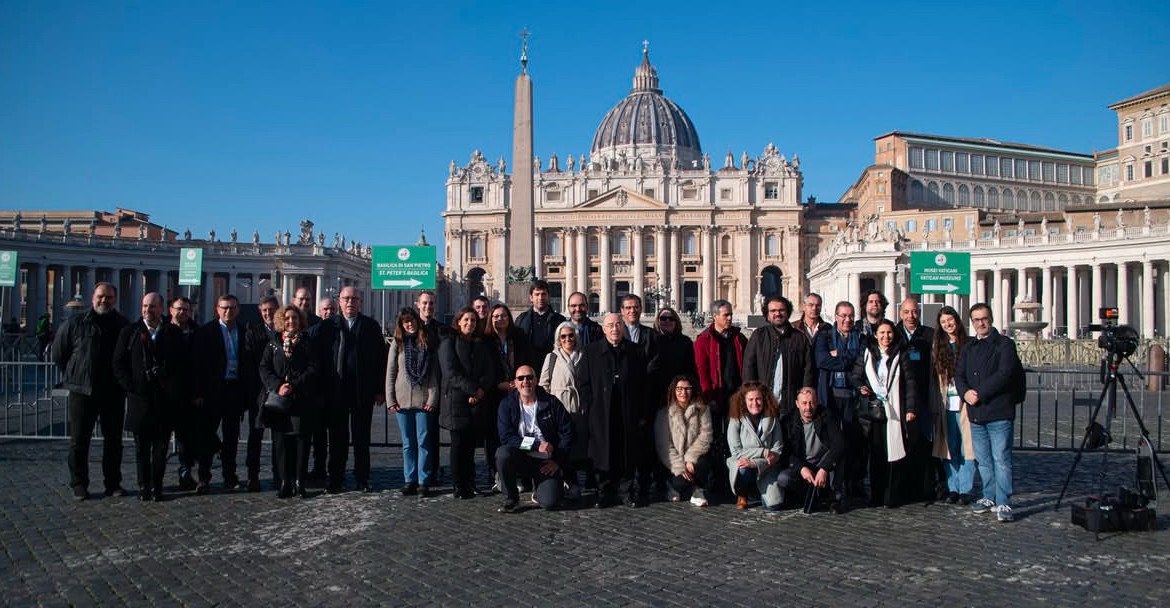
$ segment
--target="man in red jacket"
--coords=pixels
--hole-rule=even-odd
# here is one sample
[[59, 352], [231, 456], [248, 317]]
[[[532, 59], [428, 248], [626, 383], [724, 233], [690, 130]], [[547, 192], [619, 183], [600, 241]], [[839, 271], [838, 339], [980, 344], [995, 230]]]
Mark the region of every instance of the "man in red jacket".
[[[716, 467], [723, 467], [728, 454], [726, 432], [729, 397], [742, 385], [743, 352], [747, 341], [737, 326], [732, 325], [732, 306], [727, 300], [718, 300], [713, 303], [713, 323], [697, 336], [694, 342], [695, 358], [702, 398], [709, 405], [714, 433], [712, 451]], [[717, 483], [722, 484], [729, 476], [716, 471], [713, 476]]]

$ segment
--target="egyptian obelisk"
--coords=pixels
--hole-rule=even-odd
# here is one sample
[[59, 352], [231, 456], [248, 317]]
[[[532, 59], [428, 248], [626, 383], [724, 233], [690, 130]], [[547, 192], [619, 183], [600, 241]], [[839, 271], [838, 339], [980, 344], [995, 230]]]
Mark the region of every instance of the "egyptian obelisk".
[[[523, 269], [534, 269], [534, 196], [533, 181], [534, 160], [532, 84], [527, 71], [527, 41], [529, 33], [525, 30], [520, 33], [523, 40], [521, 58], [521, 72], [515, 82], [512, 160], [513, 168], [511, 187], [511, 207], [507, 254], [509, 276]], [[528, 284], [534, 276], [528, 275], [528, 280], [507, 285], [506, 302], [514, 310], [522, 310], [528, 306]]]

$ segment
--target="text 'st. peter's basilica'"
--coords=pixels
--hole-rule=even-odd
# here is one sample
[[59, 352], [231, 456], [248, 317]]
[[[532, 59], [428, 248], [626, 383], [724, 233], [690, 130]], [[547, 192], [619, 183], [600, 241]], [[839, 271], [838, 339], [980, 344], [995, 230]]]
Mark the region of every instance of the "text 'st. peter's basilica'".
[[730, 301], [738, 319], [753, 312], [759, 295], [784, 295], [795, 300], [802, 290], [801, 203], [802, 175], [798, 157], [787, 158], [769, 143], [759, 156], [735, 155], [729, 149], [717, 168], [701, 147], [698, 132], [688, 115], [663, 93], [646, 49], [636, 70], [631, 91], [601, 119], [588, 154], [533, 158], [533, 234], [518, 234], [512, 229], [517, 197], [504, 159], [490, 161], [477, 149], [464, 167], [452, 162], [446, 185], [446, 270], [453, 279], [453, 306], [482, 293], [493, 299], [504, 299], [508, 280], [522, 280], [526, 272], [510, 261], [517, 239], [533, 238], [535, 275], [550, 282], [554, 307], [561, 309], [570, 292], [587, 293], [594, 312], [616, 311], [621, 297], [630, 292], [644, 297], [647, 313], [669, 303], [685, 311], [708, 311], [716, 298]]

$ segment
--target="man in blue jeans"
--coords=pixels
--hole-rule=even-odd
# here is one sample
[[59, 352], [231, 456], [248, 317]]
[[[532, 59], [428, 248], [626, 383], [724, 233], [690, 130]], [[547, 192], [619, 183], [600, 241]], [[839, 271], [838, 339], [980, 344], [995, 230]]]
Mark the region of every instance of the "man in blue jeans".
[[976, 339], [967, 343], [960, 353], [955, 376], [956, 390], [967, 405], [976, 460], [982, 483], [982, 498], [972, 505], [975, 514], [995, 512], [999, 522], [1009, 522], [1014, 520], [1010, 505], [1012, 490], [1012, 448], [1017, 386], [1023, 379], [1022, 368], [1014, 342], [994, 329], [991, 309], [986, 303], [977, 303], [970, 308], [970, 319]]

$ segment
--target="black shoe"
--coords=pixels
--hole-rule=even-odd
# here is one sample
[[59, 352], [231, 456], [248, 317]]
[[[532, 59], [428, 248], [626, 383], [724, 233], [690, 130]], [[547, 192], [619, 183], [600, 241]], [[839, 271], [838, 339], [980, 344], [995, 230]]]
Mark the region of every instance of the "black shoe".
[[839, 515], [845, 513], [846, 509], [843, 502], [839, 501], [834, 501], [830, 504], [829, 509], [830, 513]]
[[86, 488], [82, 486], [75, 486], [72, 490], [73, 497], [77, 501], [82, 501], [90, 499], [90, 494]]
[[433, 490], [430, 486], [426, 485], [422, 485], [419, 489], [418, 493], [421, 498], [427, 498], [431, 496], [433, 492]]
[[196, 489], [197, 483], [195, 479], [189, 475], [187, 476], [180, 477], [178, 485], [178, 489], [181, 491], [191, 491]]
[[153, 490], [151, 498], [152, 501], [157, 503], [160, 502], [164, 502], [165, 498], [161, 488]]
[[960, 498], [959, 494], [956, 492], [950, 492], [946, 497], [946, 504], [956, 504], [959, 502]]
[[410, 483], [402, 487], [400, 491], [403, 496], [413, 496], [419, 494], [419, 486], [414, 483]]
[[958, 503], [963, 506], [969, 506], [972, 502], [972, 495], [964, 493], [959, 495]]
[[298, 482], [296, 485], [296, 492], [298, 496], [302, 499], [306, 499], [310, 497], [310, 495], [303, 483]]
[[291, 498], [294, 494], [294, 490], [292, 484], [287, 482], [283, 482], [280, 486], [277, 496], [278, 498], [283, 499]]
[[358, 485], [358, 490], [362, 493], [373, 493], [374, 491], [373, 487], [367, 483], [363, 483]]
[[143, 502], [151, 501], [152, 497], [152, 492], [150, 488], [140, 488], [138, 496], [138, 499]]
[[233, 476], [231, 477], [225, 477], [223, 482], [224, 490], [234, 490], [239, 488], [241, 484], [238, 477]]
[[210, 493], [210, 487], [209, 482], [202, 481], [197, 483], [195, 490], [195, 495], [206, 495]]
[[511, 499], [507, 499], [498, 510], [499, 513], [516, 513], [518, 505], [518, 501]]
[[107, 488], [104, 493], [106, 497], [124, 497], [128, 496], [127, 491], [119, 485]]
[[343, 484], [339, 483], [330, 483], [326, 489], [326, 493], [333, 495], [340, 494], [344, 492], [344, 488]]
[[255, 478], [252, 478], [247, 481], [246, 487], [248, 492], [260, 492], [262, 488], [260, 480]]
[[310, 481], [319, 482], [325, 481], [327, 476], [322, 469], [314, 469], [308, 473], [308, 477]]

